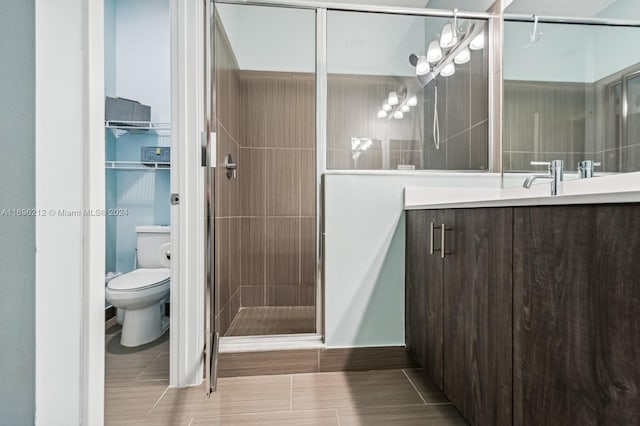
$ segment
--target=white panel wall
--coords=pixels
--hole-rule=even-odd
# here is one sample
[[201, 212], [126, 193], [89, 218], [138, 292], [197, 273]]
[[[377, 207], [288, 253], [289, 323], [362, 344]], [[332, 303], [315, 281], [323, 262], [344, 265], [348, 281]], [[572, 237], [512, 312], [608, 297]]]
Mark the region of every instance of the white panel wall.
[[[82, 0], [61, 0], [55, 2], [36, 0], [36, 123], [36, 170], [35, 181], [36, 209], [41, 213], [36, 216], [36, 233], [35, 274], [36, 278], [35, 425], [101, 425], [103, 420], [104, 353], [104, 217], [83, 215], [83, 211], [104, 209], [104, 69], [103, 8], [101, 2], [86, 2]], [[80, 215], [64, 216], [60, 210], [79, 211]]]
[[404, 345], [404, 260], [405, 226], [403, 210], [403, 191], [405, 186], [466, 187], [472, 192], [474, 188], [485, 187], [500, 188], [500, 176], [491, 174], [463, 174], [391, 175], [327, 174], [325, 178], [325, 336], [327, 347], [354, 347]]

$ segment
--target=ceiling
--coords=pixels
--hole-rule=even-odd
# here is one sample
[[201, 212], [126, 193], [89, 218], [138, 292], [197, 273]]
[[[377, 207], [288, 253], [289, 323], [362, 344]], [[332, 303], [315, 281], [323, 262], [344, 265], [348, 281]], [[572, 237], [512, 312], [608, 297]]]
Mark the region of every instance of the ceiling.
[[506, 9], [507, 13], [546, 15], [565, 16], [590, 17], [596, 16], [617, 0], [564, 0], [560, 1], [556, 0], [514, 0], [512, 4]]
[[[599, 14], [617, 0], [505, 0], [505, 4], [512, 3], [506, 8], [506, 13], [563, 16], [594, 17]], [[324, 0], [333, 3], [384, 5], [391, 6], [420, 8], [427, 7], [437, 9], [451, 9], [455, 8], [465, 11], [486, 11], [495, 0]], [[315, 0], [300, 0], [304, 1], [317, 1]]]
[[[428, 1], [429, 0], [318, 0], [324, 2], [330, 3], [355, 4], [378, 5], [389, 6], [404, 7], [423, 8]], [[299, 0], [301, 1], [318, 2], [317, 0]]]

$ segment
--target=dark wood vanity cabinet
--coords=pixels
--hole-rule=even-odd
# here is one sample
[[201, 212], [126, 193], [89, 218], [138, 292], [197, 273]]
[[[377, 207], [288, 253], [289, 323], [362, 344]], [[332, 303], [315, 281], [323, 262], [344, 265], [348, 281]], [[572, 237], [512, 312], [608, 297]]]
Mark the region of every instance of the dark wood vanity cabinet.
[[421, 366], [424, 372], [436, 385], [439, 389], [443, 390], [443, 264], [440, 256], [429, 255], [430, 249], [430, 241], [429, 236], [431, 223], [441, 223], [443, 219], [441, 212], [436, 210], [408, 211], [406, 218], [406, 277], [405, 332], [406, 346], [411, 355]]
[[407, 348], [414, 358], [421, 364], [426, 375], [434, 381], [469, 422], [480, 425], [511, 425], [512, 338], [511, 291], [513, 208], [493, 208], [487, 209], [426, 210], [407, 212], [406, 289], [406, 330]]
[[[640, 204], [532, 207], [407, 211], [406, 286], [406, 336], [408, 350], [467, 420], [474, 425], [640, 425]], [[445, 256], [441, 252], [443, 223]]]
[[513, 268], [514, 286], [513, 309], [514, 315], [514, 360], [513, 425], [640, 425], [640, 205], [602, 205], [598, 206], [566, 206], [514, 208]]

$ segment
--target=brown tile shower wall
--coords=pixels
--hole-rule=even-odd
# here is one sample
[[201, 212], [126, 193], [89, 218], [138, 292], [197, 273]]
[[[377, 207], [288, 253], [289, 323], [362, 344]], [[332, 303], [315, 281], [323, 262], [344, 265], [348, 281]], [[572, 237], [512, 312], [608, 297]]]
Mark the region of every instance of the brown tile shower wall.
[[239, 309], [241, 296], [240, 283], [240, 231], [241, 219], [239, 215], [239, 186], [238, 179], [228, 179], [223, 166], [225, 154], [231, 154], [236, 162], [240, 156], [241, 124], [241, 87], [238, 63], [234, 55], [221, 22], [218, 19], [216, 29], [217, 42], [216, 47], [216, 68], [217, 136], [218, 140], [217, 155], [217, 167], [211, 172], [215, 174], [215, 224], [216, 230], [214, 259], [216, 270], [216, 301], [214, 310], [216, 329], [221, 335], [225, 333]]
[[[466, 64], [456, 66], [455, 75], [448, 77], [437, 76], [436, 83], [431, 82], [424, 90], [424, 121], [425, 168], [438, 170], [486, 170], [488, 166], [488, 54], [487, 49], [471, 51], [471, 60]], [[435, 88], [437, 84], [438, 94], [437, 98], [440, 135], [439, 149], [436, 148], [433, 135], [434, 122]]]
[[[383, 101], [390, 91], [400, 92], [402, 88], [416, 86], [415, 77], [403, 78], [380, 76], [370, 76], [328, 75], [328, 167], [335, 169], [397, 169], [399, 165], [413, 165], [416, 169], [457, 170], [486, 170], [488, 166], [488, 53], [484, 50], [473, 51], [470, 63], [457, 66], [455, 74], [449, 77], [439, 77], [418, 94], [418, 107], [411, 110], [402, 120], [390, 119], [381, 119], [377, 117]], [[351, 137], [367, 137], [373, 139], [373, 146], [354, 160], [351, 150]], [[436, 84], [438, 88], [438, 108], [441, 146], [437, 150], [433, 139], [435, 94]], [[384, 140], [388, 140], [388, 159], [382, 146]]]
[[503, 158], [505, 170], [531, 170], [537, 168], [530, 165], [530, 161], [547, 161], [559, 159], [565, 160], [565, 170], [573, 171], [577, 170], [577, 162], [581, 160], [591, 160], [602, 161], [602, 148], [597, 146], [595, 138], [594, 116], [595, 110], [594, 85], [585, 83], [526, 81], [504, 81], [505, 100], [504, 105], [504, 153]]
[[240, 76], [241, 98], [241, 140], [238, 166], [240, 233], [240, 254], [241, 306], [314, 306], [315, 230], [315, 80], [313, 74], [241, 71]]
[[[413, 82], [407, 79], [379, 76], [333, 74], [328, 76], [327, 165], [329, 169], [397, 169], [398, 165], [413, 165], [417, 169], [423, 168], [422, 119], [422, 104], [408, 113], [403, 120], [381, 119], [377, 117], [383, 101], [391, 90], [398, 92], [404, 87], [410, 86]], [[369, 138], [373, 140], [372, 146], [355, 160], [352, 155], [350, 140], [354, 138]], [[381, 141], [389, 139], [389, 161], [385, 163]]]

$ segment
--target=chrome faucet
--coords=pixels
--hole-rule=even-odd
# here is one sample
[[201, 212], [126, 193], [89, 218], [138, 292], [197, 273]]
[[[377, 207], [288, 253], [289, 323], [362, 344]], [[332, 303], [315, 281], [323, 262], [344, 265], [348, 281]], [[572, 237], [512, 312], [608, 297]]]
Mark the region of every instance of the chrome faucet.
[[589, 178], [593, 177], [595, 167], [601, 166], [601, 162], [595, 162], [590, 160], [578, 161], [578, 170], [580, 178]]
[[544, 165], [548, 166], [548, 174], [544, 175], [533, 175], [526, 178], [523, 184], [523, 187], [529, 189], [535, 180], [542, 179], [547, 179], [551, 180], [550, 185], [551, 195], [554, 196], [562, 192], [564, 165], [564, 160], [553, 160], [549, 162], [532, 161], [530, 165]]

